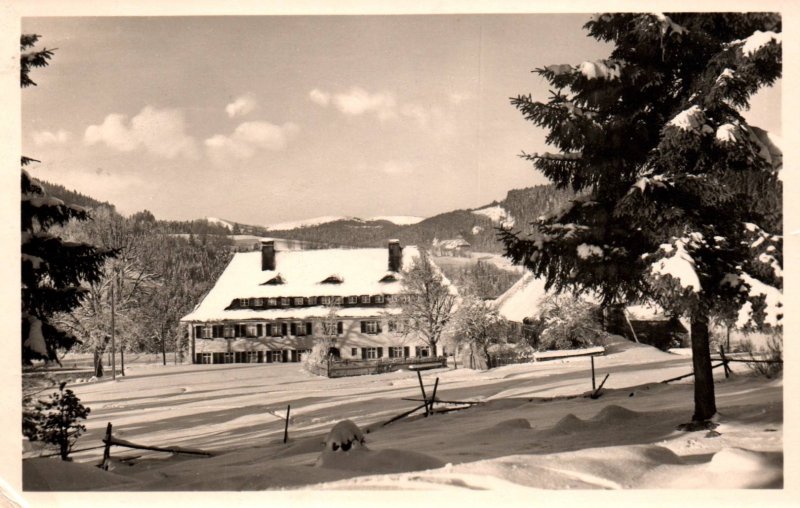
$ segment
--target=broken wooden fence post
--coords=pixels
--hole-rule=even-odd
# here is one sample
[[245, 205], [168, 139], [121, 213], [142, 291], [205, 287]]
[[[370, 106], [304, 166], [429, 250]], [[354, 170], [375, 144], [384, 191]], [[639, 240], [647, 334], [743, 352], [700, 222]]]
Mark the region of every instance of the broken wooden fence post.
[[599, 396], [600, 391], [608, 378], [610, 374], [606, 374], [605, 378], [603, 380], [600, 385], [594, 392], [590, 397], [590, 398], [595, 399], [599, 398], [600, 394]]
[[438, 386], [439, 379], [438, 376], [435, 380], [435, 383], [431, 399], [430, 400], [430, 412], [432, 415], [433, 411], [433, 405], [435, 401], [436, 397], [436, 394]]
[[423, 400], [425, 401], [424, 406], [425, 404], [425, 414], [426, 418], [429, 414], [429, 411], [427, 401], [427, 397], [425, 392], [423, 383], [421, 377], [421, 372], [417, 369], [418, 378], [422, 394]]
[[288, 437], [288, 431], [290, 412], [290, 405], [287, 405], [287, 410], [285, 422], [285, 427], [284, 434], [283, 443], [287, 443]]
[[596, 390], [596, 387], [595, 374], [594, 355], [590, 355], [591, 365], [592, 385], [592, 391]]
[[104, 470], [108, 470], [109, 463], [110, 459], [110, 450], [112, 438], [112, 426], [111, 422], [108, 422], [105, 437], [103, 441], [105, 444], [102, 463], [98, 467]]

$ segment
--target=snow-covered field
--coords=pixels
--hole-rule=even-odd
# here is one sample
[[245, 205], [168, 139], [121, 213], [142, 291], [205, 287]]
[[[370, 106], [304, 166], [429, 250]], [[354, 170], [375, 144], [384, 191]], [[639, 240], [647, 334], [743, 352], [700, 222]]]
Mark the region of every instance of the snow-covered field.
[[[481, 401], [471, 408], [427, 417], [418, 414], [383, 427], [381, 423], [420, 403], [401, 399], [421, 397], [416, 374], [409, 372], [339, 379], [319, 378], [303, 371], [300, 364], [264, 365], [133, 365], [123, 380], [74, 385], [73, 390], [92, 411], [77, 449], [99, 446], [107, 423], [113, 422], [115, 437], [147, 445], [189, 447], [216, 452], [210, 459], [112, 447], [112, 470], [106, 473], [94, 467], [101, 459], [101, 448], [74, 454], [75, 464], [42, 458], [23, 461], [25, 490], [151, 490], [366, 489], [523, 491], [529, 488], [568, 489], [691, 488], [778, 488], [783, 486], [783, 381], [752, 377], [740, 363], [729, 380], [717, 371], [718, 426], [715, 431], [681, 432], [675, 426], [691, 419], [693, 392], [690, 379], [663, 385], [660, 381], [690, 372], [692, 359], [621, 340], [607, 346], [608, 355], [595, 358], [598, 380], [610, 373], [600, 399], [585, 397], [591, 388], [588, 357], [509, 366], [482, 372], [460, 369], [439, 369], [422, 373], [428, 395], [439, 377], [437, 399], [448, 401]], [[348, 418], [363, 430], [366, 444], [347, 451], [323, 451], [324, 438], [336, 423]], [[284, 416], [290, 403], [289, 444], [283, 444]]]

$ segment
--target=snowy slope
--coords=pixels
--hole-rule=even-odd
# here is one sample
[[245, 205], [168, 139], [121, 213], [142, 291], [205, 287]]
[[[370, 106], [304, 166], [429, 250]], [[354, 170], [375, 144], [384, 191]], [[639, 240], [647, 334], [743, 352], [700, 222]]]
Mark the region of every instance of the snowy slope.
[[296, 229], [324, 224], [341, 220], [354, 220], [354, 217], [340, 216], [321, 216], [319, 217], [278, 223], [267, 226], [267, 229], [272, 231]]
[[[483, 402], [469, 409], [428, 417], [416, 416], [384, 426], [380, 423], [416, 405], [402, 398], [419, 397], [418, 380], [412, 371], [343, 379], [318, 378], [303, 371], [300, 364], [240, 365], [131, 366], [126, 377], [114, 382], [77, 384], [71, 387], [92, 411], [78, 449], [99, 445], [107, 422], [113, 422], [115, 437], [145, 444], [191, 447], [217, 452], [212, 458], [195, 458], [113, 448], [110, 476], [80, 475], [76, 464], [97, 464], [103, 449], [75, 453], [75, 464], [65, 465], [54, 459], [25, 460], [26, 489], [59, 489], [59, 477], [54, 473], [63, 467], [76, 470], [67, 476], [70, 488], [141, 490], [252, 490], [286, 488], [350, 489], [481, 489], [520, 492], [530, 488], [568, 489], [687, 488], [775, 488], [783, 485], [783, 382], [748, 376], [745, 366], [734, 365], [736, 374], [729, 380], [715, 370], [719, 428], [714, 432], [678, 432], [675, 427], [691, 418], [693, 386], [689, 380], [663, 385], [659, 381], [690, 372], [692, 360], [620, 339], [607, 346], [608, 355], [594, 359], [598, 375], [610, 374], [599, 400], [582, 397], [591, 390], [590, 362], [585, 358], [507, 366], [480, 373], [466, 369], [441, 369], [422, 373], [427, 389], [439, 378], [437, 397], [441, 400], [467, 400]], [[323, 441], [336, 424], [349, 419], [362, 430], [366, 445], [345, 453], [323, 455]], [[282, 442], [286, 404], [291, 404], [288, 445]]]
[[381, 220], [390, 222], [397, 225], [411, 225], [416, 224], [420, 222], [425, 219], [424, 217], [412, 216], [375, 216], [366, 220], [372, 221], [376, 221]]
[[225, 220], [213, 217], [206, 217], [205, 219], [208, 223], [220, 225], [230, 230], [233, 230], [234, 226], [234, 224]]
[[488, 217], [493, 223], [500, 224], [504, 224], [509, 227], [513, 227], [515, 220], [506, 209], [499, 205], [473, 210], [472, 213]]

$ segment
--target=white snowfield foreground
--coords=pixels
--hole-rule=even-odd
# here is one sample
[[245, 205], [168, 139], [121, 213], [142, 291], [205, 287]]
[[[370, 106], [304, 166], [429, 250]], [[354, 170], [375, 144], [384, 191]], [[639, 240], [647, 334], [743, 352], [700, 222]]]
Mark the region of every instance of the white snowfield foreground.
[[[783, 381], [751, 377], [743, 364], [734, 365], [735, 375], [726, 381], [721, 370], [715, 372], [719, 426], [712, 432], [680, 432], [674, 428], [690, 419], [693, 409], [692, 381], [663, 384], [659, 381], [690, 372], [692, 359], [619, 340], [594, 359], [598, 378], [610, 374], [599, 400], [584, 396], [591, 391], [590, 359], [581, 357], [503, 367], [484, 372], [442, 369], [422, 373], [428, 395], [437, 376], [439, 400], [471, 400], [483, 403], [462, 411], [403, 419], [383, 427], [382, 423], [418, 404], [401, 399], [421, 397], [415, 372], [335, 379], [319, 378], [302, 371], [300, 365], [135, 366], [122, 381], [75, 385], [73, 389], [92, 410], [85, 435], [75, 448], [98, 446], [108, 421], [114, 424], [114, 437], [152, 446], [182, 446], [214, 451], [215, 457], [199, 458], [112, 448], [112, 467], [108, 474], [95, 468], [103, 449], [77, 453], [73, 464], [54, 459], [35, 459], [24, 461], [25, 490], [143, 490], [400, 489], [404, 490], [487, 489], [505, 492], [533, 488], [559, 489], [700, 488], [780, 488], [783, 484]], [[287, 404], [291, 404], [288, 444], [282, 442]]]

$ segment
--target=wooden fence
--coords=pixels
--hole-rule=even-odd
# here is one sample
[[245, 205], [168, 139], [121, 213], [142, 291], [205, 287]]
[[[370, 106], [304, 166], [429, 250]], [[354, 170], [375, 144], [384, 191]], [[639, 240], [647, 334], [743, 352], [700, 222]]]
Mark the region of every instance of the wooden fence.
[[384, 358], [364, 360], [331, 360], [322, 364], [308, 365], [309, 369], [315, 374], [332, 378], [376, 374], [395, 371], [413, 366], [423, 366], [431, 368], [447, 366], [447, 359], [443, 356], [431, 357], [393, 358]]

